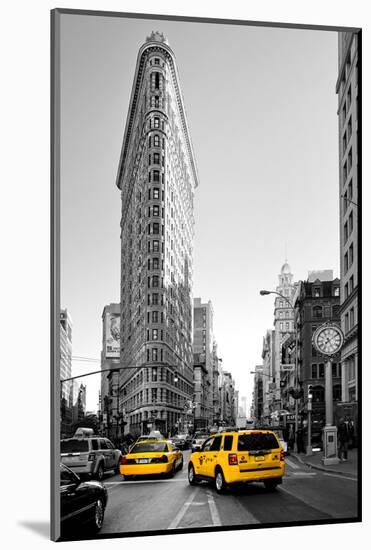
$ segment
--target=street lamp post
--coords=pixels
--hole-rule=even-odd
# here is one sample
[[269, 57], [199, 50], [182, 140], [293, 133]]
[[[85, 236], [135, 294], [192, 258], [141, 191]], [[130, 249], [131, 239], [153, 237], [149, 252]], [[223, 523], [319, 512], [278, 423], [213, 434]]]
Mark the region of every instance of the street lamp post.
[[[295, 354], [295, 389], [298, 393], [298, 335], [298, 330], [296, 318], [295, 313], [295, 309], [291, 301], [285, 296], [279, 292], [266, 290], [261, 290], [260, 295], [276, 294], [286, 301], [289, 305], [293, 312], [294, 331], [295, 337], [295, 343], [296, 347]], [[295, 427], [294, 452], [298, 452], [298, 443], [297, 439], [298, 425], [298, 399], [296, 396], [295, 401]]]

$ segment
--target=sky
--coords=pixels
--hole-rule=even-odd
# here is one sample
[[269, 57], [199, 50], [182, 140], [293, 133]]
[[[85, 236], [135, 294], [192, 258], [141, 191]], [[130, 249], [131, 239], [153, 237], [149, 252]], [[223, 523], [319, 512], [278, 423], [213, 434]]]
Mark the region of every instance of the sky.
[[[73, 355], [95, 360], [90, 362], [73, 361], [73, 376], [98, 369], [102, 343], [102, 312], [105, 305], [119, 300], [120, 262], [120, 220], [121, 198], [115, 182], [138, 51], [153, 29], [164, 33], [175, 55], [200, 182], [195, 194], [194, 296], [213, 301], [214, 331], [224, 369], [232, 373], [238, 390], [251, 403], [253, 377], [250, 373], [261, 360], [263, 335], [273, 326], [273, 296], [259, 296], [261, 287], [274, 290], [278, 284], [278, 275], [286, 257], [296, 281], [306, 279], [310, 270], [333, 269], [334, 277], [339, 276], [338, 147], [337, 97], [335, 91], [337, 75], [337, 32], [71, 15], [62, 15], [61, 38], [61, 307], [67, 307], [73, 322]], [[100, 383], [99, 375], [81, 379], [87, 384], [87, 410], [96, 410]]]

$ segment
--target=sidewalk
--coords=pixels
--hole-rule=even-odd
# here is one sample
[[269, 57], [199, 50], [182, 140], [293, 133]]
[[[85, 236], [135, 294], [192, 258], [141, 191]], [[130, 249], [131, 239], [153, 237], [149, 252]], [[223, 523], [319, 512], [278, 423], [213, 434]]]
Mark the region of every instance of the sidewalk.
[[312, 456], [308, 456], [303, 453], [297, 453], [291, 452], [289, 456], [295, 458], [299, 462], [307, 465], [315, 469], [324, 471], [337, 473], [343, 475], [348, 475], [356, 477], [358, 469], [358, 450], [359, 449], [355, 448], [348, 451], [348, 460], [345, 462], [340, 462], [334, 465], [326, 465], [326, 466], [322, 464], [322, 452], [315, 452]]

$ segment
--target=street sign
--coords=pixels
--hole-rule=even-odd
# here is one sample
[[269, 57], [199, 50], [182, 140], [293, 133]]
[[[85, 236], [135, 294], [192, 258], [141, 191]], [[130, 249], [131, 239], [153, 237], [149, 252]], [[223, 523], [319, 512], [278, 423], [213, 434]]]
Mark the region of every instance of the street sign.
[[280, 370], [284, 371], [288, 371], [291, 372], [295, 370], [295, 364], [281, 364], [280, 366]]

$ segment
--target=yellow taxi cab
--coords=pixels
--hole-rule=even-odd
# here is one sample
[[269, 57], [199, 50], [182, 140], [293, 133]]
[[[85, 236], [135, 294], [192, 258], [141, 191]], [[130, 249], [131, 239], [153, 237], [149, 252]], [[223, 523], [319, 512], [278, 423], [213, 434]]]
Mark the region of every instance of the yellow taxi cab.
[[167, 440], [145, 440], [134, 444], [130, 449], [129, 453], [121, 457], [120, 472], [124, 477], [125, 481], [129, 479], [133, 476], [149, 475], [156, 474], [167, 474], [171, 476], [178, 470], [183, 469], [183, 455], [181, 451], [177, 449]]
[[192, 453], [189, 459], [188, 470], [188, 481], [192, 486], [202, 480], [212, 481], [218, 494], [224, 492], [229, 485], [242, 483], [257, 482], [263, 482], [267, 490], [274, 490], [280, 484], [285, 473], [284, 451], [275, 433], [270, 430], [237, 430], [215, 434], [205, 441], [200, 451]]

